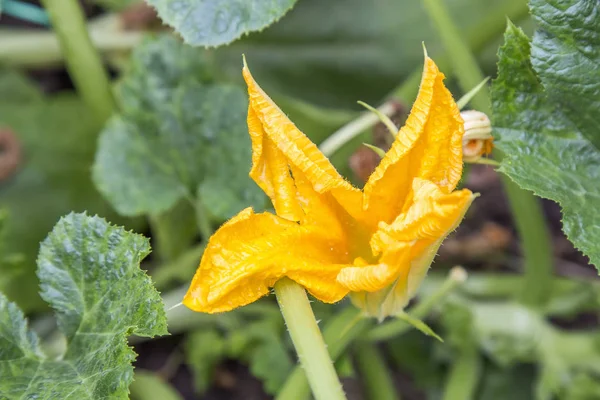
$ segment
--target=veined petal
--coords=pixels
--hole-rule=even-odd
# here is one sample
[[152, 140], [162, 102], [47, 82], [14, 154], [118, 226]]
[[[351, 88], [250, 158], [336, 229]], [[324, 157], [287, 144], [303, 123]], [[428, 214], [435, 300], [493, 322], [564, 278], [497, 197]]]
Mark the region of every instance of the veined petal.
[[255, 153], [251, 175], [261, 187], [269, 185], [264, 183], [270, 176], [261, 173], [264, 169], [257, 162], [261, 156], [259, 143], [265, 143], [264, 136], [268, 138], [279, 150], [289, 165], [302, 172], [315, 191], [320, 194], [330, 192], [337, 202], [343, 206], [351, 216], [359, 216], [361, 212], [362, 195], [360, 191], [345, 180], [335, 169], [328, 159], [320, 151], [287, 117], [254, 80], [246, 64], [244, 62], [243, 75], [248, 87], [249, 101], [248, 123]]
[[256, 214], [249, 207], [226, 223], [211, 237], [203, 256], [201, 262], [183, 302], [187, 307], [195, 311], [211, 313], [227, 311], [250, 303], [267, 294], [276, 281], [285, 276], [297, 281], [319, 300], [330, 303], [338, 301], [346, 295], [348, 290], [336, 282], [336, 277], [340, 269], [349, 263], [344, 241], [335, 240], [315, 226], [308, 227], [268, 213]]
[[447, 194], [432, 182], [417, 178], [413, 182], [411, 190], [407, 197], [407, 202], [411, 205], [390, 224], [381, 221], [378, 231], [372, 236], [370, 243], [374, 256], [379, 255], [379, 263], [375, 265], [359, 265], [343, 268], [337, 276], [337, 281], [352, 291], [352, 301], [367, 313], [380, 319], [401, 311], [415, 294], [427, 272], [439, 247], [446, 236], [457, 227], [475, 196], [468, 190], [457, 191]]
[[387, 250], [376, 265], [360, 265], [343, 268], [337, 276], [337, 280], [344, 286], [351, 290], [351, 298], [354, 304], [368, 315], [373, 316], [381, 320], [399, 310], [403, 309], [407, 302], [406, 296], [411, 264], [412, 243], [399, 242]]
[[[410, 250], [410, 265], [406, 290], [402, 295], [407, 303], [416, 292], [427, 272], [443, 240], [459, 225], [470, 205], [476, 196], [466, 189], [447, 194], [432, 182], [415, 178], [409, 198], [410, 206], [406, 212], [400, 215], [390, 224], [380, 223], [380, 229], [372, 236], [371, 245], [374, 253], [382, 253], [383, 257], [390, 249], [394, 249], [398, 242], [408, 242], [413, 243]], [[401, 292], [395, 295], [400, 296]]]
[[385, 253], [386, 249], [398, 242], [435, 241], [446, 236], [457, 227], [474, 198], [473, 193], [467, 189], [456, 191], [448, 194], [431, 181], [417, 178], [413, 180], [411, 192], [408, 197], [407, 210], [401, 214], [390, 224], [383, 222], [379, 223], [379, 229], [371, 239], [371, 246], [375, 254]]
[[403, 273], [407, 276], [409, 271], [410, 257], [410, 243], [404, 243], [398, 242], [393, 250], [388, 251], [378, 264], [370, 265], [362, 259], [356, 259], [353, 266], [349, 266], [340, 270], [336, 280], [351, 291], [356, 292], [362, 291], [369, 292], [378, 291], [394, 282]]
[[252, 167], [249, 175], [270, 198], [276, 211], [277, 215], [292, 221], [299, 221], [302, 217], [304, 213], [297, 200], [296, 195], [296, 190], [293, 179], [291, 175], [287, 160], [275, 144], [265, 133], [261, 122], [256, 115], [252, 107], [249, 107], [247, 119], [248, 126], [252, 143]]
[[369, 179], [364, 188], [364, 201], [363, 206], [374, 219], [390, 223], [403, 209], [403, 205], [410, 191], [413, 178], [417, 177], [431, 181], [447, 194], [456, 187], [462, 173], [462, 138], [464, 130], [462, 118], [450, 92], [446, 89], [443, 83], [444, 76], [430, 58], [426, 57], [419, 93], [405, 125], [400, 130], [393, 145]]

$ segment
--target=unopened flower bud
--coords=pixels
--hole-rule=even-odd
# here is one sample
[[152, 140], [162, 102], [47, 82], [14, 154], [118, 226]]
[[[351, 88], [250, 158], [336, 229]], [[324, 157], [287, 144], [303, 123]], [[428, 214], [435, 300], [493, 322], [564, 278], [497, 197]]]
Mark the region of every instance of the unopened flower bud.
[[484, 155], [490, 154], [493, 148], [493, 141], [491, 123], [487, 115], [481, 112], [474, 110], [461, 111], [461, 115], [464, 121], [464, 128], [465, 132], [463, 138], [463, 158], [465, 162], [476, 162]]

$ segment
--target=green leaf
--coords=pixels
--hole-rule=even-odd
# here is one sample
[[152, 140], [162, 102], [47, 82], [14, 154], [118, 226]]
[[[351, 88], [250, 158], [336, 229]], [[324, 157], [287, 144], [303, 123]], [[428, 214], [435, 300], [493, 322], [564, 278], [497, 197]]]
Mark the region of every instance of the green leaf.
[[60, 220], [41, 246], [38, 261], [38, 273], [41, 284], [41, 295], [55, 311], [59, 326], [66, 337], [68, 345], [65, 354], [59, 359], [49, 359], [42, 352], [36, 334], [27, 328], [27, 323], [21, 310], [0, 293], [0, 374], [3, 378], [0, 384], [0, 398], [77, 399], [128, 399], [128, 387], [132, 380], [135, 354], [127, 344], [127, 335], [150, 336], [166, 334], [166, 318], [161, 298], [148, 277], [139, 267], [139, 263], [150, 251], [148, 240], [141, 236], [127, 232], [123, 228], [112, 226], [100, 217], [90, 217], [84, 214], [70, 214]]
[[576, 126], [580, 133], [600, 151], [600, 70], [600, 4], [597, 0], [564, 0], [560, 2], [545, 0], [530, 0], [531, 13], [539, 27], [533, 37], [531, 57], [532, 64], [552, 102], [560, 107], [564, 117]]
[[263, 29], [279, 19], [292, 8], [296, 0], [273, 0], [269, 1], [255, 0], [222, 0], [218, 1], [210, 0], [148, 0], [148, 3], [156, 8], [160, 18], [175, 29], [184, 39], [188, 43], [195, 46], [217, 46], [229, 43], [246, 33]]
[[131, 70], [121, 85], [120, 96], [122, 112], [110, 121], [101, 135], [93, 175], [99, 189], [122, 215], [158, 214], [170, 209], [181, 199], [193, 200], [196, 195], [212, 216], [221, 220], [229, 218], [246, 206], [264, 207], [265, 197], [248, 176], [251, 160], [251, 147], [246, 125], [247, 99], [242, 89], [231, 85], [207, 83], [208, 75], [206, 64], [191, 48], [168, 36], [146, 42], [134, 52]]
[[[564, 25], [552, 27], [557, 37], [542, 29], [536, 32], [533, 42], [533, 56], [530, 62], [530, 42], [522, 31], [510, 23], [505, 34], [505, 43], [499, 52], [498, 77], [492, 86], [494, 129], [499, 139], [497, 146], [506, 153], [500, 169], [523, 188], [531, 190], [538, 195], [559, 202], [563, 211], [563, 229], [569, 238], [596, 266], [600, 266], [600, 246], [597, 240], [600, 235], [600, 211], [598, 207], [600, 196], [600, 152], [589, 139], [594, 131], [598, 134], [598, 123], [591, 124], [590, 118], [598, 118], [600, 111], [597, 95], [600, 82], [600, 47], [595, 45], [600, 29], [598, 24], [585, 35], [581, 32], [587, 20], [598, 15], [600, 7], [595, 0], [578, 2], [580, 9], [572, 1], [562, 2], [574, 5], [570, 11], [582, 12], [575, 17], [566, 12], [564, 18], [549, 13], [550, 7], [541, 7], [539, 2], [531, 3], [535, 18]], [[546, 63], [540, 61], [541, 49], [555, 45], [555, 56], [548, 55]], [[565, 101], [570, 102], [576, 97], [581, 97], [575, 105], [585, 102], [590, 104], [575, 109], [565, 105]], [[578, 53], [594, 61], [592, 66], [572, 54]], [[578, 69], [571, 69], [571, 63], [578, 63]], [[580, 24], [571, 29], [570, 25], [580, 20]], [[595, 98], [590, 92], [595, 87]]]
[[127, 223], [129, 228], [141, 228], [141, 220], [126, 220], [118, 216], [95, 188], [91, 181], [90, 171], [95, 151], [98, 130], [88, 109], [74, 93], [64, 93], [50, 97], [44, 97], [37, 88], [22, 75], [12, 71], [1, 71], [0, 76], [0, 128], [10, 128], [21, 148], [21, 155], [15, 172], [0, 183], [0, 208], [8, 210], [8, 217], [6, 221], [5, 246], [25, 258], [19, 269], [0, 264], [0, 288], [11, 301], [16, 301], [25, 312], [44, 306], [38, 294], [38, 284], [35, 274], [35, 258], [41, 242], [60, 217], [72, 211], [86, 211], [104, 216], [120, 224]]
[[264, 390], [269, 394], [274, 395], [279, 391], [294, 368], [294, 364], [290, 356], [288, 349], [285, 345], [281, 333], [259, 342], [253, 350], [250, 359], [250, 370], [252, 374], [263, 382]]
[[534, 398], [532, 384], [535, 380], [535, 369], [530, 365], [520, 365], [510, 368], [501, 368], [490, 363], [486, 363], [486, 366], [481, 385], [480, 384], [478, 399], [483, 400], [512, 399], [510, 400], [530, 400]]
[[227, 342], [219, 332], [215, 329], [203, 329], [195, 332], [188, 336], [186, 343], [186, 356], [188, 365], [192, 368], [195, 389], [199, 394], [203, 394], [211, 385], [215, 366], [226, 358], [227, 352]]

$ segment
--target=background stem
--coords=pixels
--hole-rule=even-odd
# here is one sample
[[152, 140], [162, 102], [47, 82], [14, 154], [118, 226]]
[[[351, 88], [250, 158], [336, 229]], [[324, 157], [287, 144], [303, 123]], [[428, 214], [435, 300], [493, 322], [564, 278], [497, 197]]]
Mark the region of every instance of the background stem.
[[[519, 188], [507, 177], [502, 174], [502, 179], [512, 212], [515, 217], [515, 224], [521, 240], [525, 263], [525, 279], [521, 299], [526, 305], [543, 308], [550, 296], [553, 271], [553, 262], [551, 240], [539, 200], [530, 192]], [[456, 76], [463, 91], [467, 92], [485, 78], [468, 46], [462, 39], [456, 26], [451, 19], [445, 5], [439, 0], [422, 0], [425, 7], [438, 30], [439, 36], [445, 47]], [[478, 110], [490, 115], [492, 110], [489, 101], [489, 91], [487, 87], [483, 87], [470, 103]], [[495, 151], [496, 158], [501, 158], [500, 152]]]
[[104, 68], [99, 55], [93, 45], [87, 30], [85, 16], [77, 0], [41, 0], [48, 13], [54, 29], [58, 37], [62, 51], [66, 59], [67, 69], [77, 90], [88, 105], [93, 111], [99, 123], [104, 123], [111, 115], [115, 107], [108, 76]]
[[304, 288], [288, 278], [281, 278], [274, 286], [276, 296], [299, 359], [304, 369], [314, 396], [316, 400], [345, 400], [346, 398], [313, 313]]
[[361, 376], [367, 399], [374, 400], [399, 400], [400, 398], [397, 393], [385, 362], [379, 350], [374, 344], [368, 342], [360, 341], [355, 346], [355, 358], [356, 366]]
[[462, 347], [453, 362], [445, 386], [443, 400], [470, 400], [475, 398], [475, 393], [479, 379], [481, 362], [475, 340], [469, 340]]

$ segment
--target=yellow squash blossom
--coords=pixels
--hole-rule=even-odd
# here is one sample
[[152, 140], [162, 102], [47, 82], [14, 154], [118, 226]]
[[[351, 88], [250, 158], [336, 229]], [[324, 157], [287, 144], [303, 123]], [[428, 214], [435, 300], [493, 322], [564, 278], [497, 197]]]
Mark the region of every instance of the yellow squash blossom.
[[251, 176], [272, 201], [277, 215], [266, 213], [255, 214], [249, 207], [223, 225], [211, 238], [183, 303], [192, 310], [210, 313], [227, 311], [253, 302], [267, 294], [277, 280], [287, 277], [302, 285], [316, 298], [327, 303], [335, 303], [351, 292], [354, 302], [371, 315], [382, 318], [400, 311], [415, 293], [443, 239], [458, 225], [475, 196], [468, 190], [454, 191], [462, 173], [462, 151], [463, 121], [450, 93], [443, 84], [444, 76], [430, 58], [426, 57], [419, 94], [405, 125], [399, 132], [395, 141], [362, 190], [354, 187], [342, 177], [320, 151], [286, 116], [258, 85], [244, 62], [243, 74], [249, 92], [248, 126], [253, 149]]

